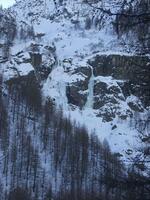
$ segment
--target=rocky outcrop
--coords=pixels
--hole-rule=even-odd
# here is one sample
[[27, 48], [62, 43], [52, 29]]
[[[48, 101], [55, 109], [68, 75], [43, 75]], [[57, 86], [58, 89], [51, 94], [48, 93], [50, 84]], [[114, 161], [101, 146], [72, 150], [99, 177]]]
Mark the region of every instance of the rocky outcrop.
[[93, 106], [92, 108], [96, 110], [97, 116], [102, 117], [104, 121], [111, 121], [116, 117], [120, 117], [121, 119], [125, 119], [128, 117], [132, 117], [134, 112], [143, 112], [146, 107], [150, 105], [149, 97], [150, 95], [150, 76], [149, 78], [150, 70], [150, 59], [146, 56], [139, 56], [117, 55], [97, 55], [93, 58], [88, 61], [87, 67], [79, 67], [74, 70], [73, 74], [75, 74], [79, 77], [83, 77], [77, 79], [67, 86], [67, 93], [68, 103], [84, 108], [86, 104], [88, 98], [89, 90], [89, 82], [92, 75], [91, 69], [93, 68], [94, 79], [93, 94]]
[[56, 64], [57, 60], [55, 53], [56, 50], [54, 45], [53, 44], [50, 46], [44, 46], [40, 44], [36, 43], [34, 44], [32, 43], [29, 48], [28, 48], [31, 60], [31, 63], [35, 70], [37, 78], [41, 81], [41, 80], [45, 80], [48, 76], [52, 70], [53, 66]]
[[72, 76], [77, 75], [78, 78], [77, 78], [67, 86], [67, 93], [68, 103], [78, 106], [81, 108], [83, 108], [86, 103], [87, 99], [87, 93], [89, 80], [91, 76], [91, 67], [87, 65], [88, 66], [83, 67], [83, 66], [77, 68], [73, 71]]
[[150, 95], [149, 90], [150, 92], [150, 76], [149, 78], [150, 70], [150, 59], [146, 56], [137, 56], [117, 55], [97, 55], [93, 59], [89, 61], [90, 65], [93, 66], [94, 75], [97, 76], [110, 76], [114, 79], [118, 80], [122, 80], [125, 82], [118, 82], [118, 83], [122, 90], [124, 96], [126, 97], [132, 94], [140, 98], [143, 103], [146, 107], [150, 105], [149, 97]]

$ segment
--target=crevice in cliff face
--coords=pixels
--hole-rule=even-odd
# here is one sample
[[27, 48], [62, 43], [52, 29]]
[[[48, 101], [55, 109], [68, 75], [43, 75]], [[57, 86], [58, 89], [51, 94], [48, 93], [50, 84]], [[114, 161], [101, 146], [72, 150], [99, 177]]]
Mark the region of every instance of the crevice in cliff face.
[[93, 68], [91, 65], [91, 75], [88, 86], [88, 92], [87, 101], [85, 105], [85, 109], [88, 108], [89, 108], [93, 109], [94, 99], [94, 77]]

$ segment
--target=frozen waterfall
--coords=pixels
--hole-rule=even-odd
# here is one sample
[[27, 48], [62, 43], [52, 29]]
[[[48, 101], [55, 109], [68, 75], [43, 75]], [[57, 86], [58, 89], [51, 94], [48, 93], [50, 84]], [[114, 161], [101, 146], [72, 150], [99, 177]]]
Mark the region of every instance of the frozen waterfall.
[[87, 101], [85, 107], [86, 108], [93, 108], [93, 100], [94, 86], [94, 80], [93, 67], [91, 67], [91, 71], [92, 73], [89, 81], [88, 88], [88, 92]]

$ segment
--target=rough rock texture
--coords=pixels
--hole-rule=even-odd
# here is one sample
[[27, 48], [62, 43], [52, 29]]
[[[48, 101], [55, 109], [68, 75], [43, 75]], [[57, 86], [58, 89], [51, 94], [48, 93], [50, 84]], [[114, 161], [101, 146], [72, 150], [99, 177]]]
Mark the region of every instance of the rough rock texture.
[[77, 79], [73, 82], [67, 86], [67, 93], [68, 103], [70, 103], [74, 105], [79, 106], [81, 109], [86, 104], [87, 98], [87, 93], [89, 80], [91, 76], [91, 70], [90, 66], [85, 66], [87, 67], [79, 67], [74, 70], [73, 74], [75, 74], [79, 77], [83, 77], [78, 79]]
[[36, 73], [39, 80], [40, 81], [46, 79], [52, 70], [52, 69], [56, 62], [55, 50], [56, 50], [54, 46], [44, 46], [40, 44], [34, 43], [36, 44], [31, 44], [29, 48], [28, 47], [31, 60], [31, 63], [34, 68]]
[[87, 67], [82, 67], [78, 66], [78, 68], [74, 70], [74, 74], [82, 76], [82, 79], [78, 79], [67, 86], [67, 94], [68, 102], [81, 108], [85, 107], [88, 96], [89, 88], [89, 82], [92, 75], [91, 66], [93, 69], [94, 78], [93, 97], [93, 109], [97, 110], [97, 116], [102, 117], [104, 121], [110, 121], [114, 118], [118, 116], [122, 119], [133, 116], [133, 112], [144, 112], [144, 107], [149, 106], [150, 88], [150, 76], [149, 78], [150, 70], [150, 59], [146, 56], [139, 56], [117, 55], [97, 55], [88, 61]]
[[150, 76], [149, 78], [150, 70], [150, 59], [146, 56], [141, 56], [111, 55], [98, 55], [93, 59], [88, 62], [93, 66], [94, 74], [96, 76], [112, 76], [114, 79], [119, 80], [124, 80], [124, 83], [121, 83], [120, 86], [122, 89], [124, 96], [126, 97], [132, 94], [139, 97], [141, 99], [145, 106], [149, 106], [150, 86]]

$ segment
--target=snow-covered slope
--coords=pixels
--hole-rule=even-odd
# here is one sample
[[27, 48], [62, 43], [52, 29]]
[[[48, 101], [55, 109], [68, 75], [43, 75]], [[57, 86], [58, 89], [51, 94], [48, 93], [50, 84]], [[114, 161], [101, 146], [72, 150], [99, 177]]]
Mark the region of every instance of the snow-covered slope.
[[[138, 77], [133, 81], [135, 70], [143, 76], [149, 72], [149, 65], [150, 59], [146, 56], [140, 56], [134, 57], [134, 50], [129, 47], [127, 38], [123, 37], [119, 39], [114, 30], [113, 23], [114, 17], [103, 14], [101, 11], [90, 6], [80, 0], [57, 1], [49, 0], [20, 0], [9, 10], [16, 19], [18, 33], [10, 49], [11, 55], [7, 61], [2, 58], [1, 69], [6, 80], [18, 76], [23, 76], [34, 70], [40, 85], [41, 85], [44, 98], [51, 98], [58, 105], [62, 106], [66, 115], [86, 125], [90, 131], [94, 130], [102, 140], [107, 137], [112, 149], [126, 156], [129, 149], [133, 152], [137, 144], [137, 132], [135, 125], [138, 119], [146, 117], [149, 110], [147, 100], [140, 98], [141, 92], [144, 90], [141, 82], [144, 78], [138, 82]], [[106, 1], [103, 2], [104, 8], [109, 9], [114, 13], [120, 9], [122, 1]], [[24, 39], [21, 38], [23, 33], [27, 33]], [[93, 5], [96, 6], [101, 6], [101, 2]], [[35, 59], [39, 59], [39, 63], [34, 63]], [[31, 32], [34, 33], [34, 37], [30, 37]], [[149, 79], [145, 83], [148, 88]], [[142, 72], [142, 67], [144, 67], [145, 72]], [[139, 86], [139, 90], [134, 88]], [[134, 62], [130, 62], [133, 58]]]

